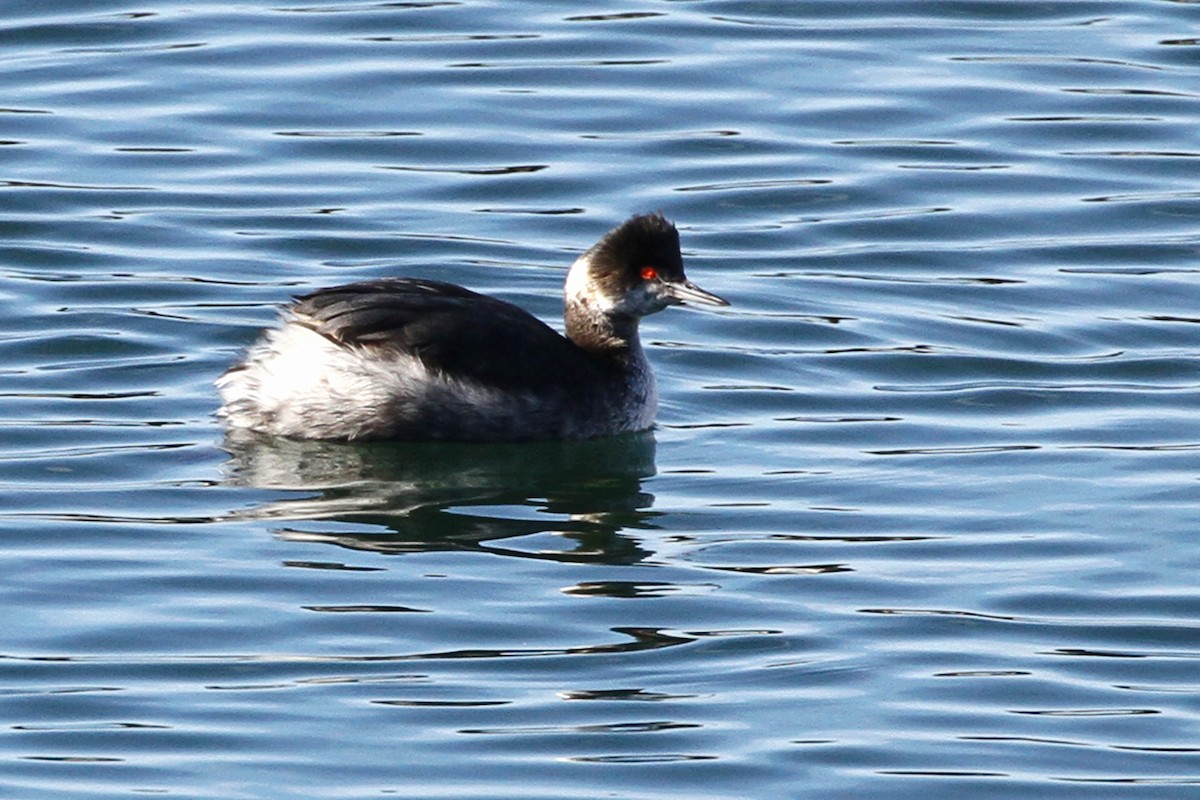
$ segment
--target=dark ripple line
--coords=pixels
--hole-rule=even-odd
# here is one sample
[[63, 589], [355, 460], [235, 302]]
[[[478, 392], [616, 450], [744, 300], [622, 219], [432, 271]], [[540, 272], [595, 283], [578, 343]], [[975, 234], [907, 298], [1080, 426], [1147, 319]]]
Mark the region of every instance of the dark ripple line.
[[1078, 450], [1093, 450], [1115, 452], [1187, 452], [1200, 450], [1200, 443], [1181, 443], [1136, 445], [1091, 444], [1050, 446], [1033, 444], [990, 445], [954, 447], [905, 448], [862, 451], [866, 454], [882, 456], [945, 455], [972, 455], [1043, 450], [1061, 451]]
[[1189, 200], [1200, 198], [1200, 192], [1188, 190], [1171, 192], [1157, 192], [1105, 195], [1081, 198], [1081, 202], [1091, 203], [1106, 202], [1165, 202]]
[[494, 69], [527, 69], [534, 68], [538, 69], [572, 67], [648, 66], [660, 65], [671, 63], [666, 59], [603, 59], [589, 60], [560, 59], [540, 61], [521, 61], [463, 62], [447, 64], [447, 68]]
[[1078, 157], [1109, 157], [1132, 158], [1200, 158], [1200, 153], [1184, 151], [1122, 150], [1096, 151], [1063, 151], [1060, 155]]
[[1200, 384], [1171, 384], [1107, 383], [1083, 383], [1063, 384], [1041, 383], [999, 382], [969, 382], [954, 384], [934, 384], [914, 385], [880, 384], [873, 387], [876, 391], [897, 393], [940, 394], [963, 392], [998, 391], [1067, 392], [1081, 391], [1144, 392], [1178, 392], [1195, 391], [1200, 389]]
[[[884, 220], [951, 212], [953, 208], [946, 206], [924, 206], [922, 207], [873, 210], [866, 211], [792, 218], [781, 220], [781, 225], [819, 224], [826, 223], [841, 223]], [[1025, 282], [1013, 280], [1005, 282], [1021, 283]], [[940, 278], [936, 280], [955, 280], [957, 279]]]
[[[812, 270], [784, 271], [769, 273], [756, 273], [754, 277], [799, 277], [922, 285], [952, 284], [997, 286], [1014, 285], [1023, 285], [1028, 282], [1024, 279], [990, 276], [969, 276], [955, 275], [927, 276], [871, 273], [862, 272], [858, 273]], [[823, 220], [837, 222], [849, 220], [885, 218], [889, 214], [881, 213], [876, 215], [830, 218]], [[834, 318], [838, 320], [855, 320], [855, 317]], [[931, 213], [940, 209], [932, 208], [925, 211]], [[786, 316], [781, 313], [774, 316]], [[760, 316], [771, 316], [765, 313]]]
[[534, 164], [532, 165], [518, 165], [491, 167], [427, 167], [396, 165], [379, 165], [379, 169], [408, 172], [454, 174], [478, 176], [497, 176], [538, 172], [549, 168], [550, 165], [542, 164]]
[[643, 12], [627, 12], [572, 16], [563, 18], [563, 22], [594, 22], [617, 21], [634, 20], [668, 16], [663, 12], [657, 12], [645, 11]]
[[1027, 116], [1014, 116], [1006, 117], [1005, 121], [1011, 122], [1082, 123], [1125, 123], [1148, 122], [1163, 122], [1163, 117], [1144, 115], [1124, 115], [1106, 114], [1084, 115], [1049, 115]]
[[1075, 56], [1052, 56], [1014, 55], [1012, 56], [955, 56], [947, 59], [952, 62], [985, 63], [1046, 64], [1082, 64], [1126, 67], [1150, 71], [1163, 72], [1169, 71], [1167, 67], [1151, 64], [1140, 63], [1117, 59]]
[[426, 34], [407, 36], [388, 35], [359, 37], [354, 40], [375, 43], [418, 44], [432, 44], [489, 41], [519, 41], [543, 38], [540, 34]]
[[1075, 709], [1011, 710], [1010, 713], [1026, 715], [1061, 717], [1092, 717], [1157, 715], [1163, 713], [1159, 710], [1142, 708], [1114, 708], [1112, 709]]
[[307, 13], [311, 14], [326, 13], [351, 13], [360, 14], [370, 12], [389, 12], [393, 10], [416, 10], [457, 6], [461, 4], [458, 0], [384, 0], [380, 2], [358, 3], [350, 3], [342, 5], [323, 5], [280, 7], [271, 10], [284, 13]]
[[604, 755], [596, 756], [580, 756], [568, 758], [568, 761], [579, 763], [629, 764], [630, 765], [697, 761], [718, 760], [718, 755], [676, 753], [646, 754]]
[[48, 189], [61, 189], [87, 191], [158, 191], [157, 187], [139, 186], [105, 185], [71, 184], [48, 182], [13, 180], [2, 180], [0, 184], [0, 188], [25, 188]]
[[1185, 443], [1181, 444], [1139, 445], [1101, 445], [1097, 444], [1085, 445], [1064, 445], [1057, 449], [1065, 450], [1093, 450], [1116, 451], [1145, 452], [1182, 452], [1200, 450], [1200, 443]]
[[535, 735], [585, 733], [642, 733], [699, 728], [704, 727], [697, 723], [684, 723], [665, 720], [641, 722], [623, 722], [604, 724], [579, 725], [516, 726], [509, 728], [482, 728], [460, 729], [458, 733], [467, 734], [494, 735]]
[[1103, 650], [1080, 648], [1059, 648], [1054, 650], [1038, 652], [1042, 655], [1128, 659], [1167, 658], [1178, 659], [1200, 659], [1200, 652], [1178, 651], [1129, 651]]
[[826, 185], [833, 182], [828, 179], [770, 179], [766, 180], [752, 180], [677, 187], [673, 190], [680, 193], [689, 192], [725, 191], [739, 189], [760, 189], [799, 186]]
[[407, 707], [458, 708], [468, 708], [489, 707], [510, 705], [515, 701], [507, 700], [430, 700], [391, 699], [387, 700], [371, 700], [370, 703], [376, 705]]
[[1174, 91], [1134, 88], [1100, 87], [1083, 87], [1079, 88], [1064, 88], [1060, 91], [1072, 93], [1106, 95], [1152, 96], [1159, 97], [1186, 98], [1194, 98], [1200, 96], [1193, 93]]
[[268, 664], [335, 663], [353, 663], [364, 664], [440, 660], [456, 660], [609, 654], [647, 651], [692, 643], [705, 636], [725, 635], [731, 632], [694, 631], [670, 632], [661, 628], [631, 627], [613, 627], [612, 632], [630, 637], [631, 641], [558, 648], [495, 649], [467, 649], [409, 654], [359, 655], [291, 655], [221, 654], [137, 656], [125, 659], [105, 655], [59, 656], [25, 656], [0, 653], [0, 661], [99, 664], [118, 666], [134, 666], [143, 669], [151, 665], [189, 664], [196, 663], [235, 664], [253, 663]]
[[868, 450], [863, 452], [869, 455], [888, 456], [934, 455], [969, 455], [988, 454], [1039, 450], [1043, 449], [1043, 445], [1021, 444], [1012, 445], [970, 446], [962, 447], [926, 448], [908, 448], [881, 450]]
[[923, 616], [928, 615], [962, 617], [975, 618], [1009, 622], [1022, 620], [1014, 616], [957, 610], [930, 609], [878, 608], [859, 609], [859, 613], [912, 616]]
[[56, 756], [46, 755], [29, 755], [18, 757], [23, 760], [66, 763], [92, 764], [105, 763], [124, 763], [126, 759], [117, 757], [97, 756], [69, 755]]
[[278, 131], [274, 132], [274, 136], [301, 138], [330, 138], [334, 139], [357, 138], [383, 138], [424, 136], [424, 132], [416, 131], [353, 130], [349, 129], [342, 130], [308, 130]]
[[956, 778], [967, 777], [986, 778], [990, 777], [999, 778], [1005, 778], [1012, 777], [1010, 773], [963, 770], [880, 770], [877, 774], [886, 775], [922, 777], [941, 777]]
[[431, 613], [431, 609], [426, 609], [395, 605], [302, 605], [302, 609], [311, 611], [329, 613]]
[[1049, 779], [1062, 782], [1083, 783], [1114, 784], [1183, 786], [1200, 785], [1200, 777], [1145, 778], [1127, 777], [1115, 777], [1111, 778], [1095, 777], [1080, 777], [1058, 776]]
[[88, 55], [115, 55], [162, 52], [209, 47], [209, 42], [197, 41], [199, 42], [186, 42], [144, 45], [131, 45], [96, 47], [67, 48], [59, 52], [67, 54]]

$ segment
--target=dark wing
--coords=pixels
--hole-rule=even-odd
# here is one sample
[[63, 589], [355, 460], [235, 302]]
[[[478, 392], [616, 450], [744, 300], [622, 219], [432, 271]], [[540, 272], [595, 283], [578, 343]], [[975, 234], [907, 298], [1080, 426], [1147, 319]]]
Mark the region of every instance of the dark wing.
[[578, 347], [530, 314], [513, 304], [445, 282], [398, 278], [358, 282], [319, 291], [299, 297], [291, 309], [298, 321], [332, 340], [347, 345], [411, 354], [431, 369], [450, 376], [504, 389], [535, 388], [573, 383], [582, 362]]

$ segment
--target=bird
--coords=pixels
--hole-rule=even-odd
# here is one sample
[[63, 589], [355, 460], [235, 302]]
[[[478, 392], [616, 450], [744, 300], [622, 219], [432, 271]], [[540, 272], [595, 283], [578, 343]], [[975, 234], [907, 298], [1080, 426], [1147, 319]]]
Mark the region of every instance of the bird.
[[657, 402], [654, 375], [640, 342], [639, 319], [680, 303], [727, 307], [729, 302], [691, 283], [685, 275], [678, 229], [660, 213], [636, 214], [615, 227], [573, 262], [565, 279], [564, 335], [514, 304], [443, 281], [394, 277], [354, 282], [301, 295], [283, 309], [280, 320], [215, 382], [223, 403], [217, 414], [226, 427], [297, 439], [485, 442], [588, 439], [653, 428]]

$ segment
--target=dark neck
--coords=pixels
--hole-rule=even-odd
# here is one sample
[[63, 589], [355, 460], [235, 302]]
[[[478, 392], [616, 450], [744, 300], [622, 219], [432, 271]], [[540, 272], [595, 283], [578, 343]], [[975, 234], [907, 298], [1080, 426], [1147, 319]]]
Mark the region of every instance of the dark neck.
[[638, 333], [638, 318], [627, 315], [612, 315], [600, 312], [585, 301], [569, 298], [565, 303], [564, 317], [567, 337], [580, 348], [598, 354], [609, 356], [628, 355], [640, 349]]

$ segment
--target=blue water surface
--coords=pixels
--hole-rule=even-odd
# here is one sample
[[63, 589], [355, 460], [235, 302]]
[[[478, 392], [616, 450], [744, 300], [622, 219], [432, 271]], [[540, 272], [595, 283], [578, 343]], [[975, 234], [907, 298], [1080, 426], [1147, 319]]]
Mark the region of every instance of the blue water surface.
[[[1200, 604], [1200, 15], [1194, 2], [688, 0], [244, 3], [5, 0], [0, 30], [0, 796], [19, 798], [622, 798], [1193, 798], [1200, 789]], [[734, 303], [717, 311], [669, 310], [643, 324], [662, 399], [654, 433], [588, 442], [496, 446], [308, 443], [223, 435], [212, 383], [294, 293], [350, 280], [399, 274], [450, 280], [515, 302], [558, 325], [564, 272], [575, 256], [627, 215], [649, 209], [678, 221], [690, 278]]]

